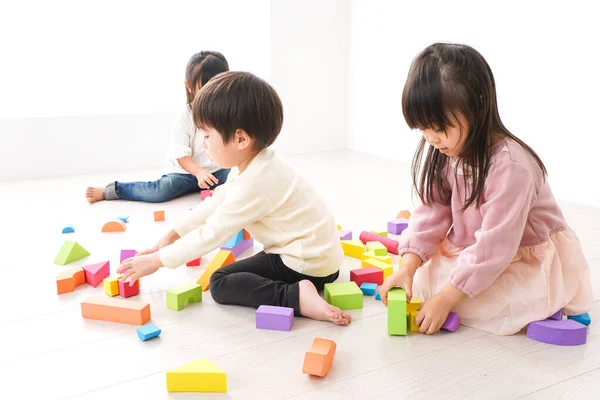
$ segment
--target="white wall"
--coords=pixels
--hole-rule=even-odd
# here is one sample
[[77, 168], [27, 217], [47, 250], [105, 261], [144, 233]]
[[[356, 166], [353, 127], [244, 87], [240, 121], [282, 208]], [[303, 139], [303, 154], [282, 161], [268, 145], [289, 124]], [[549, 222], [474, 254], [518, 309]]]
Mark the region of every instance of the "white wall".
[[600, 109], [600, 83], [598, 45], [600, 26], [592, 1], [571, 3], [552, 1], [505, 2], [451, 1], [404, 2], [377, 0], [366, 1], [352, 0], [350, 29], [349, 128], [348, 144], [351, 149], [407, 162], [411, 161], [418, 137], [406, 127], [401, 111], [401, 93], [411, 60], [426, 46], [435, 41], [461, 42], [474, 46], [485, 56], [495, 75], [501, 117], [508, 128], [536, 150], [549, 170], [549, 179], [556, 196], [563, 199], [600, 206], [600, 187], [596, 182], [597, 160], [600, 149], [600, 127], [594, 117]]

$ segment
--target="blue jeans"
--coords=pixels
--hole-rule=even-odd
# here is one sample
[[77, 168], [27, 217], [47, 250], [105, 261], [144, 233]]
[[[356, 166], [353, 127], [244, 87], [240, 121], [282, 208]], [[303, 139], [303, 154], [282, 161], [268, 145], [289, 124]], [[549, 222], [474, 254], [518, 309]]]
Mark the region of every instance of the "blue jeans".
[[[198, 185], [198, 180], [194, 175], [188, 174], [170, 173], [155, 181], [139, 182], [120, 182], [116, 181], [108, 185], [104, 190], [105, 200], [116, 200], [116, 199], [154, 203], [166, 202], [175, 198], [206, 189], [201, 189]], [[219, 183], [210, 187], [211, 190], [218, 186], [224, 184], [231, 169], [220, 169], [212, 174], [218, 179]]]

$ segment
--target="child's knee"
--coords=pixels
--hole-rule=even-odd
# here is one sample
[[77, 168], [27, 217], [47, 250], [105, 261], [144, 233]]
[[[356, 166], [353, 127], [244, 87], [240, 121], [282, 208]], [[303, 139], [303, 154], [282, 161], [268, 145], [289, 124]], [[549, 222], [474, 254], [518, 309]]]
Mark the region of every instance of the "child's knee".
[[222, 287], [222, 281], [225, 275], [220, 270], [216, 270], [212, 275], [210, 279], [209, 284], [211, 295], [214, 301], [219, 304], [225, 304], [225, 295], [224, 291]]

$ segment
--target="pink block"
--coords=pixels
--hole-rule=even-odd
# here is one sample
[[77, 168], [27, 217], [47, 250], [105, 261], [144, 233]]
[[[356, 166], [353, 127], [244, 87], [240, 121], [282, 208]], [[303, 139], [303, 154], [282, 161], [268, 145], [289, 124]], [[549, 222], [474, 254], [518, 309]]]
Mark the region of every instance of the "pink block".
[[254, 238], [249, 238], [251, 239], [244, 240], [242, 241], [237, 245], [233, 247], [223, 246], [222, 245], [221, 250], [230, 251], [231, 251], [236, 259], [237, 259], [239, 255], [240, 255], [252, 247], [253, 247], [254, 242]]
[[380, 285], [383, 283], [383, 270], [377, 267], [370, 267], [366, 268], [362, 268], [350, 271], [350, 281], [354, 281], [359, 287], [363, 283], [374, 283]]
[[126, 282], [120, 279], [118, 281], [119, 293], [122, 297], [126, 298], [140, 294], [139, 293], [139, 280], [132, 286], [130, 286], [129, 282]]
[[352, 240], [352, 231], [348, 230], [340, 230], [339, 232], [340, 240]]
[[211, 190], [202, 190], [201, 193], [201, 200], [204, 200], [209, 197], [212, 197], [213, 193], [213, 191]]
[[369, 232], [364, 231], [360, 234], [359, 238], [362, 242], [366, 244], [367, 242], [378, 241], [380, 242], [387, 248], [388, 252], [399, 255], [399, 248], [398, 250], [399, 243], [398, 241], [391, 239]]
[[570, 346], [585, 344], [587, 340], [587, 326], [570, 319], [558, 320], [552, 320], [549, 319], [541, 321], [535, 321], [530, 323], [527, 328], [527, 337], [537, 341], [550, 344]]
[[120, 257], [120, 263], [127, 259], [135, 256], [138, 252], [135, 250], [121, 250]]
[[450, 312], [446, 320], [442, 326], [441, 325], [441, 329], [444, 329], [448, 331], [454, 332], [458, 329], [460, 325], [460, 321], [458, 315], [454, 312]]
[[85, 273], [85, 279], [87, 283], [94, 287], [96, 287], [102, 283], [104, 278], [108, 277], [110, 273], [110, 263], [111, 262], [107, 261], [102, 262], [90, 265], [84, 266], [83, 269]]

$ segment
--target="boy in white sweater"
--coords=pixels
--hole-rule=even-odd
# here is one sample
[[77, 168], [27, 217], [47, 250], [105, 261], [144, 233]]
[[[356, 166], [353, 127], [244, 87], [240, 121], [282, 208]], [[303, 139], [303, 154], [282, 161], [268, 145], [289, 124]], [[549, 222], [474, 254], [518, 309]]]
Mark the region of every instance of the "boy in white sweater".
[[350, 315], [324, 301], [318, 293], [324, 285], [337, 280], [343, 256], [336, 224], [326, 205], [307, 181], [276, 156], [271, 147], [279, 134], [283, 121], [283, 109], [279, 96], [269, 84], [252, 74], [243, 72], [226, 72], [215, 77], [200, 90], [192, 105], [194, 122], [205, 136], [204, 144], [212, 159], [222, 168], [237, 167], [240, 173], [216, 189], [212, 197], [205, 200], [153, 247], [124, 262], [117, 270], [132, 286], [137, 279], [155, 272], [161, 267], [174, 268], [206, 254], [220, 246], [243, 227], [264, 246], [264, 251], [216, 271], [210, 279], [211, 296], [220, 304], [233, 304], [254, 307], [269, 305], [292, 307], [297, 315], [347, 326], [351, 321]]

